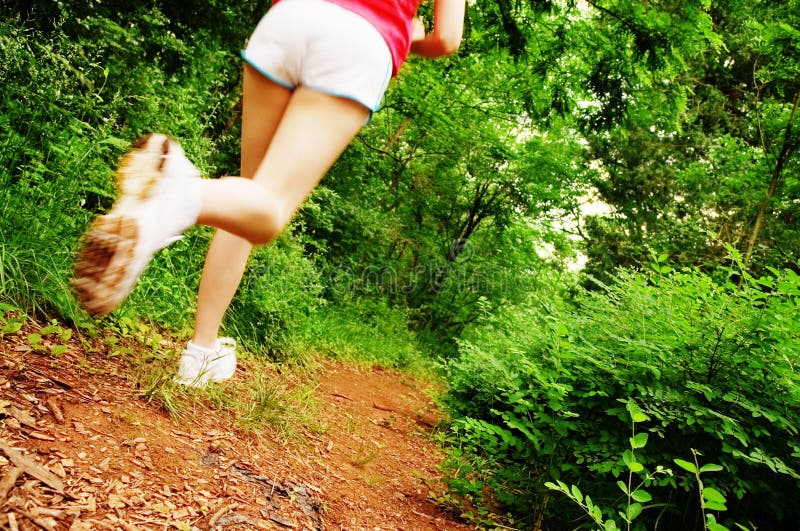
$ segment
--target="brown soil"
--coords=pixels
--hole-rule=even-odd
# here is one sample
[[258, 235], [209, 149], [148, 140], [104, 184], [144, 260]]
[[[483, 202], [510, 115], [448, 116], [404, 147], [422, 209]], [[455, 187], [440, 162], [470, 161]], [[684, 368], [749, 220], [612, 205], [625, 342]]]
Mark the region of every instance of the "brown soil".
[[[430, 492], [440, 490], [437, 465], [442, 455], [428, 435], [439, 417], [423, 383], [387, 369], [359, 369], [334, 361], [320, 361], [302, 375], [314, 388], [315, 429], [301, 427], [301, 436], [280, 437], [276, 428], [245, 432], [205, 398], [193, 401], [190, 415], [174, 420], [162, 406], [143, 397], [137, 388], [130, 361], [109, 355], [108, 348], [72, 338], [58, 355], [31, 348], [27, 337], [38, 328], [34, 325], [0, 339], [0, 529], [20, 530], [246, 529], [451, 530], [470, 529], [431, 500]], [[252, 364], [237, 371], [236, 379], [243, 380], [256, 366]]]

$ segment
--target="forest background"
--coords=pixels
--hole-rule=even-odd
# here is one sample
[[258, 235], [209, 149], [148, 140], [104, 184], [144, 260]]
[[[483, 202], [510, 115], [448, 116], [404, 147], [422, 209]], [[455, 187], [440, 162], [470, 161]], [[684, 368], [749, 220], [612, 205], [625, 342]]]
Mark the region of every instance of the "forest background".
[[[296, 359], [310, 352], [353, 356], [398, 368], [428, 372], [448, 384], [443, 400], [452, 419], [441, 439], [448, 450], [449, 500], [471, 509], [475, 522], [524, 528], [681, 529], [786, 529], [800, 521], [800, 331], [800, 156], [800, 1], [501, 0], [469, 2], [465, 40], [457, 56], [437, 61], [410, 59], [371, 124], [362, 131], [275, 244], [256, 251], [224, 328], [250, 350], [275, 359]], [[211, 230], [198, 227], [157, 257], [126, 304], [106, 320], [94, 322], [77, 307], [68, 288], [75, 251], [87, 222], [113, 204], [115, 164], [136, 138], [152, 130], [172, 134], [209, 178], [238, 173], [241, 48], [269, 1], [189, 0], [182, 2], [100, 0], [12, 1], [0, 5], [0, 299], [32, 316], [66, 322], [83, 332], [144, 322], [179, 337], [190, 330], [197, 284]], [[430, 24], [431, 6], [420, 11]]]

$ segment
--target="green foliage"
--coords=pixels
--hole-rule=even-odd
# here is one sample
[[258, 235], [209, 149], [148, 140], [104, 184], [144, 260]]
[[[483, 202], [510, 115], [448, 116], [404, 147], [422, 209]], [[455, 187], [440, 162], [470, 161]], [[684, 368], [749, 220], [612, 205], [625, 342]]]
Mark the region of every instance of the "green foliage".
[[[408, 326], [415, 326], [436, 350], [444, 349], [465, 326], [507, 301], [518, 300], [531, 283], [533, 241], [560, 232], [519, 220], [516, 211], [532, 215], [582, 192], [569, 184], [570, 157], [580, 150], [577, 136], [569, 144], [538, 138], [525, 147], [516, 145], [520, 123], [516, 116], [524, 98], [508, 98], [511, 79], [492, 62], [448, 60], [429, 64], [412, 59], [385, 99], [385, 108], [336, 165], [301, 213], [291, 235], [303, 244], [302, 252], [291, 243], [258, 255], [231, 312], [230, 331], [273, 352], [287, 347], [323, 298], [335, 307], [350, 308], [353, 295], [365, 295], [374, 301], [386, 336], [402, 329], [401, 353], [388, 356], [399, 360], [416, 356]], [[7, 82], [0, 110], [0, 132], [9, 140], [0, 158], [0, 294], [26, 308], [87, 325], [87, 318], [75, 307], [68, 286], [74, 250], [89, 220], [110, 208], [114, 197], [113, 167], [135, 138], [154, 129], [179, 138], [191, 159], [208, 175], [236, 174], [240, 59], [235, 55], [266, 6], [259, 2], [240, 4], [200, 0], [180, 9], [158, 2], [133, 8], [115, 0], [96, 5], [72, 1], [3, 7], [1, 69]], [[141, 319], [183, 333], [190, 326], [194, 295], [209, 230], [193, 230], [179, 244], [159, 253], [122, 309], [109, 322]], [[496, 96], [484, 98], [470, 80], [482, 76]], [[441, 76], [467, 88], [456, 101]], [[497, 121], [487, 128], [482, 107], [488, 101]], [[567, 256], [572, 252], [569, 240], [562, 236], [557, 248]], [[525, 80], [526, 68], [517, 64], [512, 79]], [[264, 271], [278, 282], [257, 279]], [[533, 178], [547, 174], [546, 182]]]
[[303, 256], [301, 247], [287, 235], [273, 245], [254, 249], [241, 285], [231, 305], [226, 323], [226, 329], [255, 349], [265, 351], [272, 357], [283, 355], [288, 351], [290, 339], [299, 334], [308, 319], [324, 302], [319, 296], [322, 289], [319, 275], [312, 262]]
[[[591, 274], [607, 282], [616, 267], [642, 267], [648, 262], [649, 248], [666, 249], [674, 261], [714, 270], [725, 256], [725, 245], [734, 245], [752, 262], [779, 268], [792, 267], [800, 255], [800, 243], [796, 232], [798, 177], [797, 78], [800, 62], [797, 50], [798, 2], [734, 1], [675, 3], [633, 8], [632, 15], [619, 20], [622, 26], [654, 23], [673, 7], [679, 7], [682, 14], [672, 14], [667, 32], [678, 37], [679, 46], [670, 48], [670, 57], [665, 66], [641, 76], [633, 75], [630, 63], [619, 61], [604, 79], [613, 84], [622, 70], [625, 81], [632, 81], [623, 92], [625, 111], [607, 131], [585, 131], [592, 151], [590, 162], [603, 168], [595, 183], [603, 201], [612, 207], [610, 214], [587, 220], [586, 236]], [[707, 40], [709, 47], [701, 53], [696, 40]], [[612, 12], [618, 13], [631, 7], [622, 1]], [[685, 32], [687, 22], [700, 31]]]
[[[469, 5], [468, 38], [459, 56], [430, 63], [411, 58], [385, 98], [384, 107], [344, 154], [277, 244], [255, 252], [225, 329], [257, 350], [279, 357], [311, 350], [407, 368], [444, 353], [451, 388], [447, 400], [457, 419], [448, 440], [457, 448], [445, 464], [453, 490], [484, 520], [483, 505], [499, 501], [524, 522], [546, 517], [550, 527], [565, 527], [571, 516], [645, 526], [654, 518], [687, 529], [705, 509], [707, 527], [745, 519], [766, 527], [798, 519], [798, 509], [777, 494], [797, 494], [798, 356], [798, 176], [796, 111], [798, 60], [798, 2], [569, 2], [507, 0]], [[237, 173], [240, 48], [267, 3], [196, 0], [181, 5], [156, 2], [138, 6], [109, 2], [11, 2], [0, 7], [0, 72], [4, 81], [0, 115], [0, 297], [20, 308], [87, 326], [90, 321], [75, 307], [67, 285], [77, 240], [91, 218], [109, 208], [114, 198], [113, 167], [135, 137], [156, 129], [176, 136], [207, 176]], [[130, 332], [145, 321], [186, 333], [209, 231], [197, 228], [154, 260], [125, 306], [103, 324]], [[657, 465], [685, 455], [690, 447], [725, 469], [713, 486], [693, 495], [699, 476], [655, 474]], [[576, 288], [573, 275], [559, 273], [579, 257], [575, 249], [585, 243], [592, 294]], [[30, 347], [59, 350], [59, 331], [30, 335]], [[2, 335], [20, 332], [21, 316], [3, 309]], [[551, 498], [543, 482], [550, 481], [587, 511]], [[602, 216], [585, 216], [586, 197], [598, 197], [608, 207]], [[253, 418], [268, 416], [275, 397], [262, 392]], [[649, 274], [618, 271], [617, 267], [646, 268], [653, 261], [652, 249], [664, 250]], [[753, 233], [758, 243], [746, 265], [737, 254]], [[643, 431], [630, 433], [630, 416], [649, 416]], [[143, 389], [163, 392], [166, 370]], [[654, 511], [648, 498], [672, 501]], [[763, 230], [755, 231], [752, 221], [763, 211]]]
[[[191, 45], [170, 31], [168, 21], [157, 8], [129, 13], [138, 22], [127, 24], [93, 13], [72, 18], [72, 7], [60, 2], [60, 12], [50, 27], [42, 20], [5, 17], [0, 25], [0, 66], [5, 84], [0, 109], [0, 133], [7, 141], [0, 158], [0, 291], [3, 295], [26, 309], [65, 316], [75, 322], [87, 321], [74, 305], [68, 284], [76, 242], [91, 218], [109, 207], [114, 197], [113, 169], [120, 154], [130, 146], [129, 142], [147, 131], [160, 130], [178, 136], [203, 169], [210, 170], [197, 155], [197, 146], [208, 146], [209, 127], [219, 127], [229, 116], [209, 115], [206, 108], [229, 109], [232, 102], [226, 87], [236, 76], [219, 45], [199, 34]], [[183, 282], [178, 275], [168, 281], [166, 297]], [[62, 17], [70, 21], [65, 25], [54, 24]], [[140, 49], [144, 41], [151, 47]]]
[[25, 321], [25, 316], [15, 305], [0, 301], [0, 340], [6, 335], [13, 335], [19, 333]]
[[420, 344], [411, 328], [408, 315], [401, 309], [391, 307], [386, 300], [380, 300], [362, 295], [332, 303], [309, 317], [303, 324], [303, 329], [296, 339], [297, 344], [294, 348], [307, 349], [358, 364], [374, 364], [399, 369], [427, 377], [434, 376], [435, 367], [430, 355]]
[[[797, 519], [797, 508], [783, 503], [788, 493], [800, 493], [797, 443], [799, 382], [795, 369], [800, 338], [792, 326], [800, 316], [800, 277], [791, 270], [775, 270], [759, 279], [732, 269], [730, 275], [743, 275], [741, 288], [730, 282], [720, 284], [695, 270], [673, 271], [662, 262], [654, 275], [621, 272], [617, 281], [600, 292], [580, 294], [573, 303], [546, 297], [522, 311], [514, 309], [492, 323], [493, 329], [476, 330], [471, 340], [462, 344], [460, 358], [447, 365], [451, 388], [447, 400], [456, 419], [460, 449], [481, 457], [483, 469], [475, 472], [518, 517], [534, 520], [542, 511], [557, 528], [571, 512], [552, 500], [545, 506], [544, 481], [559, 480], [593, 493], [594, 505], [611, 506], [619, 491], [601, 479], [606, 475], [641, 474], [694, 448], [708, 459], [723, 466], [729, 474], [718, 477], [715, 487], [734, 503], [729, 506], [730, 518], [770, 528]], [[648, 495], [672, 502], [652, 517], [678, 528], [687, 527], [698, 506], [690, 494], [693, 479], [665, 476], [648, 479]], [[631, 434], [626, 426], [629, 412], [618, 404], [632, 399], [652, 421], [643, 432]], [[456, 469], [451, 470], [456, 477], [469, 478]], [[636, 452], [646, 443], [646, 455]], [[650, 521], [647, 511], [640, 518]]]
[[[633, 400], [628, 400], [626, 407], [630, 416], [634, 436], [630, 438], [630, 448], [623, 453], [623, 462], [628, 466], [627, 483], [617, 480], [617, 486], [626, 495], [622, 506], [617, 512], [595, 505], [589, 495], [584, 495], [576, 485], [569, 486], [562, 481], [544, 483], [548, 489], [563, 493], [586, 513], [598, 528], [607, 531], [615, 531], [624, 527], [629, 530], [634, 529], [648, 529], [639, 522], [635, 522], [645, 509], [657, 509], [666, 505], [662, 503], [653, 503], [653, 496], [642, 487], [652, 485], [657, 475], [665, 474], [669, 476], [673, 475], [673, 471], [658, 464], [653, 472], [648, 472], [645, 468], [635, 457], [636, 450], [645, 448], [648, 440], [648, 433], [636, 433], [636, 424], [650, 420]], [[722, 466], [711, 463], [700, 466], [697, 459], [698, 452], [693, 449], [694, 463], [677, 458], [673, 460], [676, 465], [694, 475], [697, 483], [704, 530], [727, 531], [728, 527], [718, 524], [712, 511], [720, 512], [727, 510], [725, 496], [717, 489], [704, 485], [700, 475], [724, 470]], [[621, 527], [615, 519], [618, 515], [625, 524]], [[634, 485], [634, 476], [639, 484]], [[746, 529], [739, 525], [739, 529]]]
[[[521, 297], [535, 282], [535, 275], [548, 266], [534, 252], [539, 241], [553, 241], [555, 261], [573, 256], [574, 245], [552, 221], [533, 221], [547, 211], [561, 207], [571, 210], [585, 191], [583, 171], [576, 181], [570, 162], [583, 148], [564, 122], [555, 137], [521, 135], [519, 114], [523, 101], [508, 98], [511, 87], [526, 80], [526, 68], [517, 65], [501, 72], [494, 63], [475, 60], [426, 63], [413, 58], [387, 94], [383, 109], [338, 162], [301, 212], [303, 238], [309, 251], [318, 255], [328, 278], [334, 279], [325, 295], [335, 301], [339, 291], [375, 294], [397, 306], [409, 308], [412, 322], [433, 346], [447, 345], [482, 314]], [[471, 80], [482, 78], [480, 92]], [[488, 125], [487, 114], [496, 118]]]

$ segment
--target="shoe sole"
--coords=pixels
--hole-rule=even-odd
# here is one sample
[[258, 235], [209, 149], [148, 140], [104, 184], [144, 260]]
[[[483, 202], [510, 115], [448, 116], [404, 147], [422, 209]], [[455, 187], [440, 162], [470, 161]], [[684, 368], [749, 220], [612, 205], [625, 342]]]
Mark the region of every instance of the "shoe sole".
[[[170, 140], [162, 135], [148, 135], [136, 142], [132, 150], [123, 156], [116, 171], [118, 195], [115, 206], [109, 214], [99, 216], [91, 225], [83, 237], [81, 249], [78, 253], [72, 285], [78, 300], [88, 313], [94, 316], [102, 316], [116, 309], [132, 288], [135, 282], [131, 279], [131, 267], [135, 260], [139, 235], [136, 215], [137, 207], [151, 196], [155, 186], [159, 180], [170, 148]], [[157, 136], [164, 138], [159, 149], [154, 149], [148, 144]]]

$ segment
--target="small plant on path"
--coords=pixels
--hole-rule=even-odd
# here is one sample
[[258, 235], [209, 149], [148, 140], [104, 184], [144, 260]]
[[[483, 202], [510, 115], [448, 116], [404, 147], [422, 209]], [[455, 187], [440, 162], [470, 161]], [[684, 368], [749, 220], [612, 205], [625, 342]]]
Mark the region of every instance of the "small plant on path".
[[[655, 478], [660, 475], [673, 475], [672, 470], [661, 465], [656, 466], [654, 471], [648, 471], [637, 458], [636, 452], [646, 447], [648, 440], [648, 432], [636, 433], [636, 425], [650, 419], [633, 400], [629, 399], [625, 406], [631, 417], [631, 436], [629, 440], [630, 448], [623, 453], [622, 459], [628, 471], [626, 481], [620, 480], [616, 483], [625, 496], [624, 505], [616, 510], [599, 506], [588, 495], [584, 495], [577, 485], [568, 485], [561, 481], [544, 483], [546, 487], [564, 494], [584, 511], [592, 520], [598, 529], [605, 531], [644, 529], [643, 525], [637, 525], [636, 519], [646, 510], [666, 507], [665, 503], [653, 503], [653, 497], [645, 488], [654, 483]], [[693, 462], [675, 458], [674, 463], [682, 469], [694, 475], [697, 483], [704, 531], [729, 531], [729, 528], [717, 522], [716, 516], [712, 512], [727, 511], [726, 499], [723, 493], [712, 487], [704, 485], [701, 475], [724, 470], [721, 465], [710, 463], [701, 466], [698, 462], [699, 451], [692, 449]], [[738, 529], [745, 530], [749, 529], [739, 524], [735, 524]], [[617, 515], [624, 524], [618, 524]]]

